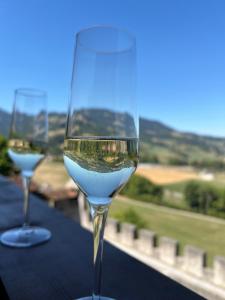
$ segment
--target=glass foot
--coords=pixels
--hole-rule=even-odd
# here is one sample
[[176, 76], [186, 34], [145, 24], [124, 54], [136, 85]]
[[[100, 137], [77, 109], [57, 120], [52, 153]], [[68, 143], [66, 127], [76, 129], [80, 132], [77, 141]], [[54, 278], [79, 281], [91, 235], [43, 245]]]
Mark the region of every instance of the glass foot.
[[88, 297], [87, 297], [76, 299], [74, 300], [116, 300], [114, 299], [102, 296], [90, 296]]
[[33, 246], [38, 245], [47, 241], [51, 238], [51, 232], [45, 228], [28, 226], [24, 227], [12, 229], [7, 231], [2, 234], [0, 240], [2, 244], [12, 247], [23, 248], [29, 247]]

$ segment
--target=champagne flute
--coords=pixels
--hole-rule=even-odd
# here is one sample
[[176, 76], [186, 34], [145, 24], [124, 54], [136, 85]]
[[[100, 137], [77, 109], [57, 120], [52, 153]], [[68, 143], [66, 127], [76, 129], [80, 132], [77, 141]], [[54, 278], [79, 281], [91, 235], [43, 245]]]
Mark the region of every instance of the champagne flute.
[[13, 109], [8, 148], [8, 154], [18, 169], [20, 169], [23, 183], [24, 197], [24, 222], [22, 227], [9, 230], [2, 234], [1, 238], [1, 242], [5, 245], [13, 247], [30, 247], [44, 242], [49, 240], [51, 236], [50, 231], [44, 228], [29, 225], [29, 188], [30, 182], [36, 168], [43, 160], [47, 151], [48, 131], [48, 121], [46, 104], [47, 98], [47, 94], [43, 91], [32, 89], [17, 89], [15, 92], [15, 99]]
[[135, 97], [136, 59], [136, 48], [135, 37], [123, 30], [105, 26], [97, 26], [80, 31], [76, 36], [76, 44], [71, 89], [71, 95], [68, 112], [64, 149], [64, 163], [69, 174], [84, 194], [88, 202], [93, 223], [94, 255], [94, 284], [92, 296], [81, 299], [111, 299], [101, 296], [101, 284], [103, 241], [105, 224], [109, 208], [113, 197], [126, 183], [137, 167], [138, 157], [138, 122]]

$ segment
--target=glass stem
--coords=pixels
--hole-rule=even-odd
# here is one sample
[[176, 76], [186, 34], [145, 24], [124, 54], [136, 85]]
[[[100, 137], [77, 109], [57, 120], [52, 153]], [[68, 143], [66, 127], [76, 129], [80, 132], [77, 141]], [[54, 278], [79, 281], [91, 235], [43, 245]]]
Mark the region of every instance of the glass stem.
[[96, 205], [89, 203], [90, 205], [90, 209], [93, 225], [93, 231], [94, 253], [93, 259], [94, 269], [94, 283], [92, 299], [95, 300], [100, 300], [101, 291], [102, 271], [102, 261], [103, 253], [104, 233], [105, 225], [109, 208], [109, 204], [100, 205]]
[[23, 206], [24, 214], [24, 220], [23, 227], [28, 227], [29, 225], [29, 190], [31, 178], [26, 176], [22, 176], [23, 184], [24, 200], [24, 208]]

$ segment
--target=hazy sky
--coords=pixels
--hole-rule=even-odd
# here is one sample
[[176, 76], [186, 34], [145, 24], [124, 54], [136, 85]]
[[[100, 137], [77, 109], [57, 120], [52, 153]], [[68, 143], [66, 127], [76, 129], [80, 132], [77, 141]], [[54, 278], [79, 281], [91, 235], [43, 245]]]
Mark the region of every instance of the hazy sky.
[[49, 109], [56, 111], [66, 111], [69, 94], [70, 83], [72, 68], [75, 33], [82, 28], [98, 24], [107, 24], [125, 28], [134, 33], [137, 39], [138, 67], [138, 98], [140, 115], [153, 119], [159, 120], [178, 129], [225, 136], [225, 0], [219, 0], [88, 0], [0, 0], [0, 107], [11, 111], [13, 96], [13, 89], [20, 87], [31, 87], [43, 89], [48, 91]]

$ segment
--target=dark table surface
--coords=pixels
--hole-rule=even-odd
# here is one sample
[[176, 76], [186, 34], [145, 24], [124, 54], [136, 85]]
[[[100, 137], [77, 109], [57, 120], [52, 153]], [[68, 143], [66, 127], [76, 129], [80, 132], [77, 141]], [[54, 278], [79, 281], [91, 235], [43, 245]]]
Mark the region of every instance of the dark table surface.
[[[10, 300], [70, 300], [91, 294], [92, 278], [92, 237], [90, 233], [80, 227], [80, 225], [65, 217], [59, 212], [54, 209], [48, 208], [46, 204], [35, 196], [31, 196], [31, 223], [37, 225], [43, 226], [49, 229], [52, 233], [52, 238], [48, 243], [28, 249], [14, 249], [0, 245], [0, 275]], [[118, 300], [191, 300], [201, 300], [203, 298], [151, 268], [147, 266], [121, 251], [106, 242], [104, 250], [103, 285], [103, 289], [102, 294], [112, 297]], [[19, 188], [0, 176], [0, 232], [20, 225], [22, 221], [22, 194]], [[3, 289], [0, 284], [1, 293], [3, 293]], [[4, 296], [0, 295], [0, 299], [3, 300]]]

